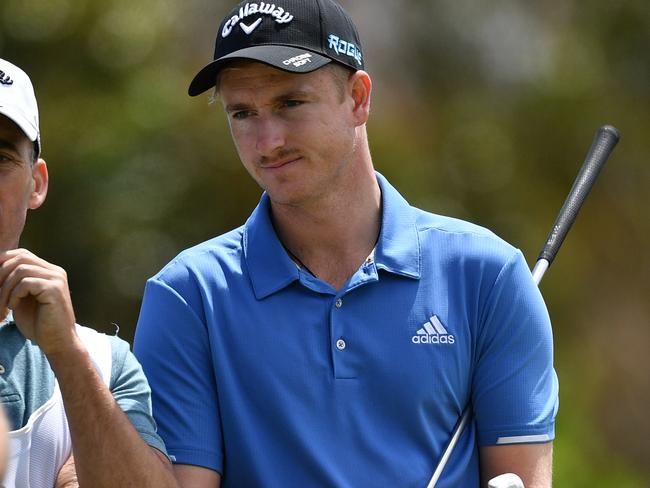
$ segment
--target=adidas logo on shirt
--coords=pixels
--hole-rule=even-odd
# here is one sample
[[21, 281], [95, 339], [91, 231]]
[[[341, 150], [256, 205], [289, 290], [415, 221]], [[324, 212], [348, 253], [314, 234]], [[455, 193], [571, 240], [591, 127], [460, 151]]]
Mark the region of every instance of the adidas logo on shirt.
[[415, 344], [454, 344], [455, 340], [454, 336], [448, 332], [436, 315], [433, 315], [412, 338], [412, 342]]

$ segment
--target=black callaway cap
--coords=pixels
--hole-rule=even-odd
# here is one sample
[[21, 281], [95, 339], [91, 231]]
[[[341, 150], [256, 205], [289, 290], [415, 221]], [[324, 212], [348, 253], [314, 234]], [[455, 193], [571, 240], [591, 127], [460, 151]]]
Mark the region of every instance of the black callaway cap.
[[235, 59], [248, 59], [258, 61], [289, 72], [302, 73], [311, 72], [333, 61], [340, 63], [354, 70], [364, 69], [364, 61], [356, 27], [342, 7], [332, 0], [277, 0], [273, 2], [257, 2], [245, 1], [238, 4], [222, 21], [216, 39], [214, 60], [202, 69], [191, 82], [188, 92], [190, 96], [196, 96], [215, 86], [218, 72], [226, 63]]

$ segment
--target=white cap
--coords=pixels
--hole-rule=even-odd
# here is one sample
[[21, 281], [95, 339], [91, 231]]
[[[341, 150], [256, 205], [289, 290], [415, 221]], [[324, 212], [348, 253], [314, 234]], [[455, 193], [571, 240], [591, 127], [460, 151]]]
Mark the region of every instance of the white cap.
[[4, 115], [17, 124], [31, 141], [37, 143], [38, 147], [38, 151], [40, 154], [40, 143], [39, 120], [38, 109], [34, 90], [31, 82], [27, 74], [21, 69], [4, 59], [0, 59], [0, 114]]

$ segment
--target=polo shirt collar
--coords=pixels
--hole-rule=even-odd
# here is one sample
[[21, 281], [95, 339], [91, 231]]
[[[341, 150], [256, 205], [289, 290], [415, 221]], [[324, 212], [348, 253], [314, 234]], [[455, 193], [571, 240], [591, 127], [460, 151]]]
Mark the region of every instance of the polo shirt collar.
[[[279, 239], [272, 224], [270, 199], [265, 191], [259, 203], [245, 224], [243, 235], [243, 251], [248, 271], [256, 298], [262, 299], [286, 287], [300, 279], [300, 271], [288, 254]], [[374, 262], [377, 269], [415, 279], [420, 279], [420, 246], [413, 208], [381, 174], [375, 173], [382, 193], [382, 221], [380, 235], [374, 254]]]
[[382, 193], [382, 222], [380, 236], [375, 251], [374, 258], [376, 267], [392, 273], [419, 280], [421, 274], [420, 265], [420, 243], [415, 220], [415, 211], [396, 189], [379, 173], [375, 173]]
[[259, 203], [245, 224], [243, 236], [243, 250], [249, 275], [251, 279], [254, 292], [257, 299], [262, 299], [287, 286], [294, 281], [299, 280], [299, 269], [289, 256], [279, 239], [272, 224], [270, 199], [265, 191]]

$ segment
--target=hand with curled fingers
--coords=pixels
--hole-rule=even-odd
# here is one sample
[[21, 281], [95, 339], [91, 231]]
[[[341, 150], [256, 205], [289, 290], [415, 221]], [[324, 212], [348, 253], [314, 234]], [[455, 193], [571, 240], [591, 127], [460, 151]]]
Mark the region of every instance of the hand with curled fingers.
[[14, 319], [19, 329], [24, 336], [36, 343], [47, 356], [63, 354], [78, 343], [75, 327], [75, 318], [65, 270], [42, 259], [25, 249], [15, 249], [0, 253], [0, 311], [8, 308], [12, 310]]

